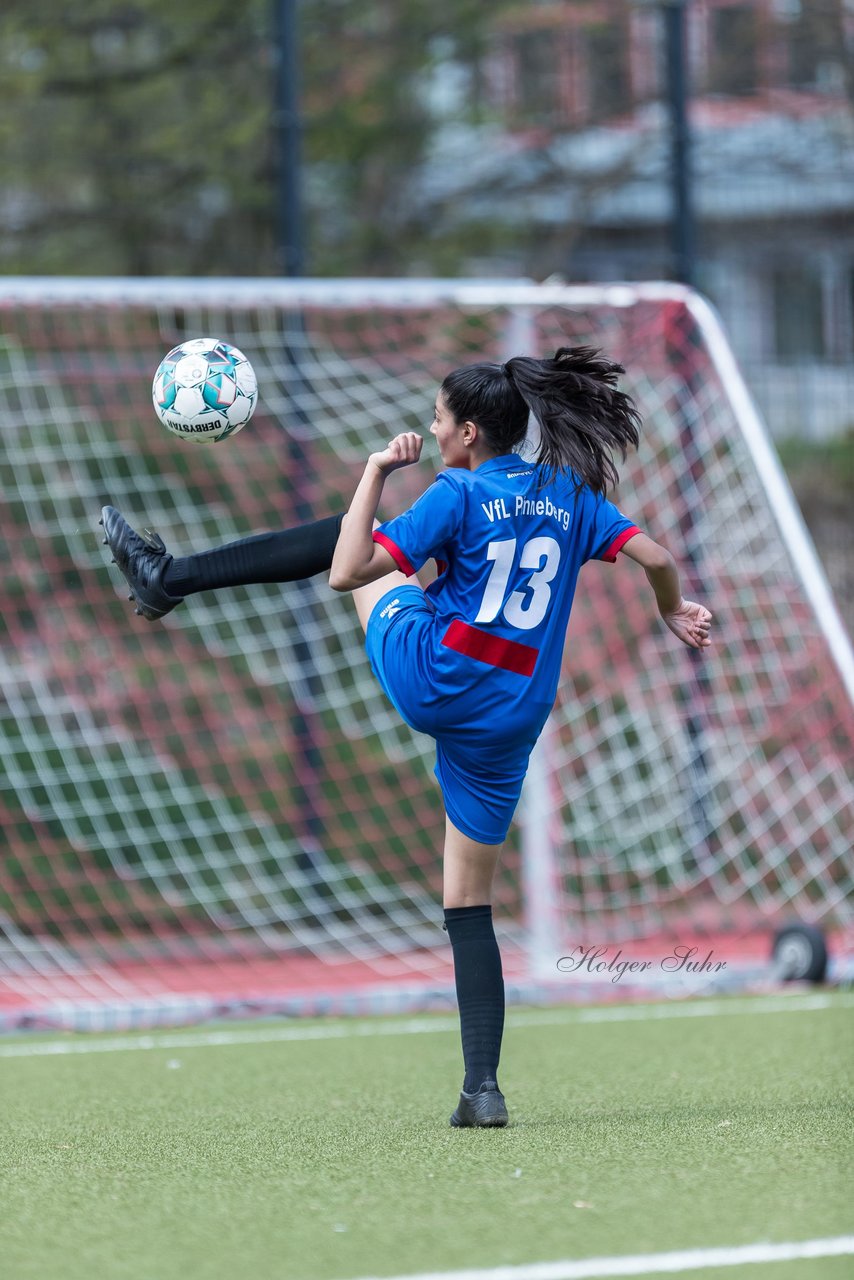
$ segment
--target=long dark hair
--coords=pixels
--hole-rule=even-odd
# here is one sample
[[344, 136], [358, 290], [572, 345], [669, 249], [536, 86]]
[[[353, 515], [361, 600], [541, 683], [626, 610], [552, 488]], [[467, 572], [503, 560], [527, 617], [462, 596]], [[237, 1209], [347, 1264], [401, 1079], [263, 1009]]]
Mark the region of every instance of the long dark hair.
[[456, 423], [475, 422], [496, 454], [510, 453], [524, 442], [530, 413], [540, 427], [540, 442], [536, 457], [547, 478], [567, 470], [600, 495], [618, 483], [618, 472], [611, 453], [618, 449], [624, 461], [629, 447], [638, 445], [641, 418], [630, 396], [616, 388], [623, 367], [604, 358], [599, 350], [587, 347], [563, 348], [552, 358], [514, 357], [502, 365], [480, 364], [465, 366], [447, 374], [440, 391]]

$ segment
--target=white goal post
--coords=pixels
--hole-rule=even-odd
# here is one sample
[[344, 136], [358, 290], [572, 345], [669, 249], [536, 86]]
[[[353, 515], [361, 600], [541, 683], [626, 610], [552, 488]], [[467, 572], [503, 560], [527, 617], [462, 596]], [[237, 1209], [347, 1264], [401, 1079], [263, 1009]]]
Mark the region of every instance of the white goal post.
[[[329, 591], [324, 580], [199, 594], [154, 627], [132, 617], [95, 531], [105, 501], [160, 533], [176, 555], [344, 508], [366, 454], [398, 429], [426, 429], [437, 384], [456, 365], [593, 344], [621, 363], [645, 422], [640, 449], [623, 467], [616, 502], [675, 555], [689, 592], [708, 603], [716, 618], [716, 644], [699, 658], [677, 644], [658, 620], [641, 575], [628, 562], [584, 567], [569, 629], [560, 697], [535, 756], [499, 880], [496, 905], [512, 998], [558, 998], [579, 993], [557, 962], [582, 942], [654, 955], [676, 938], [747, 939], [795, 917], [843, 933], [851, 928], [854, 729], [854, 655], [807, 531], [713, 307], [695, 292], [665, 283], [573, 287], [520, 281], [6, 278], [0, 281], [0, 464], [3, 480], [0, 534], [7, 545], [0, 723], [0, 930], [0, 1023], [178, 1021], [213, 1011], [411, 1008], [445, 999], [451, 983], [446, 938], [439, 927], [441, 818], [429, 742], [401, 725], [370, 673], [350, 601]], [[244, 432], [220, 445], [177, 442], [153, 417], [150, 381], [161, 355], [186, 337], [220, 335], [247, 353], [259, 377], [259, 411]], [[389, 514], [413, 499], [433, 474], [425, 463], [396, 477], [385, 498]]]

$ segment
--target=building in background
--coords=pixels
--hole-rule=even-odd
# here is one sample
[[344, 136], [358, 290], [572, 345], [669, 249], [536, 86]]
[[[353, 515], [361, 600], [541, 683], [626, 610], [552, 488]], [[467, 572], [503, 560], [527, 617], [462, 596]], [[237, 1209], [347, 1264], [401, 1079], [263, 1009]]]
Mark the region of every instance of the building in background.
[[[776, 435], [827, 436], [854, 426], [854, 6], [843, 0], [690, 0], [686, 8], [694, 205], [698, 224], [697, 282], [719, 307], [761, 406]], [[670, 159], [661, 4], [606, 0], [518, 5], [497, 20], [475, 85], [442, 72], [437, 78], [436, 113], [445, 115], [422, 179], [429, 199], [463, 223], [502, 223], [508, 234], [490, 240], [500, 248], [469, 255], [463, 268], [476, 273], [560, 274], [574, 281], [672, 277]], [[461, 125], [460, 97], [476, 92], [491, 108], [486, 124]]]

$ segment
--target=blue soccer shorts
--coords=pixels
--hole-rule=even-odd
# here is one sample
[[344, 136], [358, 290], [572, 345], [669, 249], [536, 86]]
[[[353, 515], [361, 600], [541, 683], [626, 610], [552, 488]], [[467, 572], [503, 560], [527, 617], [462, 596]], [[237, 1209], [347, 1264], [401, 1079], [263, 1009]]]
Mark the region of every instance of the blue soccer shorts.
[[478, 689], [460, 691], [460, 696], [437, 710], [430, 660], [435, 642], [433, 632], [435, 607], [419, 586], [404, 585], [391, 590], [375, 604], [366, 631], [366, 650], [372, 668], [388, 698], [409, 727], [434, 737], [437, 755], [435, 769], [448, 817], [459, 831], [484, 845], [503, 843], [519, 800], [534, 739], [517, 743], [494, 742], [478, 727]]

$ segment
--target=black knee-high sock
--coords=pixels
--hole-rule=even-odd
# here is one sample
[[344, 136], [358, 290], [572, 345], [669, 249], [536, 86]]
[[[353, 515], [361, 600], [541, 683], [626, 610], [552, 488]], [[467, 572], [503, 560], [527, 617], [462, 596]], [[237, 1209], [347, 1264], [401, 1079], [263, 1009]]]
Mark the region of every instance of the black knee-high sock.
[[220, 547], [183, 558], [173, 558], [164, 571], [162, 585], [168, 594], [180, 597], [211, 589], [242, 585], [293, 581], [308, 578], [330, 567], [343, 516], [339, 514], [289, 529], [252, 536], [232, 542]]
[[476, 1092], [486, 1079], [496, 1080], [504, 1025], [505, 997], [501, 958], [494, 931], [491, 905], [445, 909], [445, 922], [453, 950], [456, 989], [460, 1016], [463, 1053], [466, 1073], [463, 1087], [466, 1092]]

